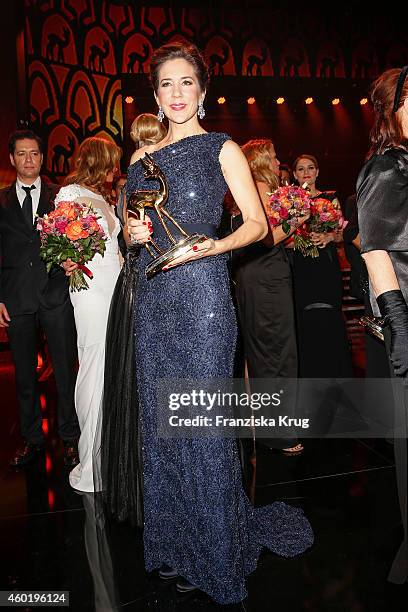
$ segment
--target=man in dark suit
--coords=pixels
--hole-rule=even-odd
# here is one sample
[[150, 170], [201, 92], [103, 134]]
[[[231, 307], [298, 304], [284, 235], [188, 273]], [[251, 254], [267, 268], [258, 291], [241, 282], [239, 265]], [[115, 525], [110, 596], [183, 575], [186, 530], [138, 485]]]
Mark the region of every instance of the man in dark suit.
[[78, 463], [77, 442], [80, 433], [74, 405], [74, 393], [76, 374], [76, 342], [74, 317], [68, 291], [68, 280], [62, 269], [55, 267], [47, 274], [44, 263], [40, 256], [40, 240], [34, 224], [35, 215], [42, 216], [51, 211], [58, 186], [45, 183], [39, 176], [43, 159], [41, 139], [31, 130], [20, 130], [11, 135], [9, 142], [10, 160], [16, 171], [17, 177], [16, 182], [0, 191], [0, 326], [6, 328], [15, 366], [17, 394], [20, 406], [20, 426], [24, 443], [10, 463], [13, 467], [19, 467], [30, 463], [44, 448], [44, 437], [42, 429], [42, 419], [36, 375], [37, 357], [38, 325], [42, 327], [46, 337], [54, 371], [58, 394], [58, 432], [64, 443], [64, 457], [66, 465], [72, 467]]

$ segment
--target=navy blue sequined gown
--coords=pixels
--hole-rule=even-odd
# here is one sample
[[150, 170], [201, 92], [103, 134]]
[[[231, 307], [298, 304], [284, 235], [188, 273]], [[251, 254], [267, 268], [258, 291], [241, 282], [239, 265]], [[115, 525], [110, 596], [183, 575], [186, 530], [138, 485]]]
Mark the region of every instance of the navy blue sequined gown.
[[[144, 540], [146, 569], [150, 571], [166, 564], [220, 603], [240, 602], [246, 595], [245, 576], [255, 569], [260, 549], [265, 546], [280, 555], [292, 556], [302, 552], [312, 544], [313, 536], [310, 526], [302, 511], [279, 502], [263, 508], [253, 510], [243, 490], [237, 444], [233, 439], [162, 439], [156, 433], [157, 399], [156, 395], [157, 381], [162, 378], [224, 378], [232, 376], [236, 333], [236, 318], [231, 299], [225, 256], [210, 257], [179, 267], [146, 280], [144, 270], [151, 257], [143, 248], [139, 260], [139, 282], [136, 293], [135, 314], [136, 363], [138, 379], [143, 448], [144, 508]], [[219, 225], [226, 188], [219, 161], [220, 151], [228, 136], [219, 132], [187, 137], [152, 154], [168, 180], [170, 196], [166, 206], [168, 211], [180, 222]], [[155, 188], [155, 182], [144, 180], [141, 162], [136, 162], [128, 170], [127, 192]], [[154, 238], [161, 242], [157, 220], [149, 209], [149, 215], [153, 222]]]

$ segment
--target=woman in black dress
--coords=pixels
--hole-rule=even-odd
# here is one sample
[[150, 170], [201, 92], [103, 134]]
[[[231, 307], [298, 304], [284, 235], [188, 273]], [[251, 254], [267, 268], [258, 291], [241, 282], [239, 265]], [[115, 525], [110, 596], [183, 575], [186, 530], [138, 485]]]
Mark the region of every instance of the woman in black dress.
[[[296, 378], [298, 370], [291, 270], [283, 243], [287, 236], [280, 226], [270, 231], [267, 237], [264, 241], [248, 246], [237, 254], [234, 267], [237, 303], [249, 379], [258, 383], [259, 379]], [[242, 148], [248, 162], [262, 202], [267, 211], [270, 193], [279, 187], [279, 164], [272, 141], [268, 139], [250, 140]], [[296, 454], [304, 448], [294, 440], [277, 439], [263, 441], [271, 447], [282, 449], [285, 453]], [[254, 391], [255, 382], [250, 387]]]
[[[319, 257], [303, 256], [300, 251], [294, 251], [294, 289], [298, 328], [299, 376], [303, 378], [346, 378], [352, 376], [351, 357], [342, 310], [342, 277], [335, 242], [342, 238], [339, 232], [327, 232], [323, 233], [312, 233], [311, 238], [319, 250]], [[312, 198], [323, 198], [329, 200], [341, 208], [335, 191], [320, 191], [316, 186], [319, 169], [316, 158], [309, 154], [303, 154], [296, 159], [293, 166], [294, 176], [300, 185], [307, 183]]]
[[398, 490], [404, 533], [404, 539], [395, 559], [389, 577], [390, 581], [401, 584], [408, 579], [407, 477], [407, 419], [408, 345], [408, 105], [408, 65], [401, 70], [396, 68], [385, 71], [373, 84], [371, 95], [375, 113], [368, 158], [359, 175], [357, 183], [357, 200], [361, 245], [361, 250], [369, 272], [371, 305], [374, 315], [385, 317], [385, 339], [393, 375], [403, 380], [404, 385], [394, 385], [395, 405], [395, 427], [397, 433], [394, 446]]

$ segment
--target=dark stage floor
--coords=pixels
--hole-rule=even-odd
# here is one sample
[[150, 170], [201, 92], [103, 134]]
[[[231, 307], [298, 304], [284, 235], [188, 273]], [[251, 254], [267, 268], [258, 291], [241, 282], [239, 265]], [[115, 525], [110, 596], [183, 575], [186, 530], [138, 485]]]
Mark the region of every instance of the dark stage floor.
[[1, 590], [64, 590], [70, 592], [70, 609], [74, 611], [110, 610], [175, 612], [225, 610], [289, 612], [313, 611], [366, 612], [406, 612], [408, 604], [408, 585], [396, 586], [386, 582], [387, 574], [402, 536], [394, 473], [392, 445], [384, 440], [305, 440], [305, 453], [297, 457], [284, 457], [259, 446], [257, 454], [256, 504], [261, 505], [281, 499], [303, 507], [315, 531], [316, 543], [309, 552], [291, 561], [266, 552], [262, 555], [257, 571], [248, 578], [248, 598], [242, 605], [218, 607], [203, 595], [177, 596], [174, 585], [162, 583], [155, 575], [145, 575], [140, 533], [125, 524], [108, 524], [97, 534], [92, 496], [81, 496], [70, 488], [62, 460], [62, 446], [55, 435], [54, 390], [52, 380], [42, 383], [45, 425], [48, 431], [46, 456], [35, 464], [17, 473], [7, 466], [18, 439], [13, 373], [7, 352], [0, 352], [0, 392], [2, 411], [0, 466]]

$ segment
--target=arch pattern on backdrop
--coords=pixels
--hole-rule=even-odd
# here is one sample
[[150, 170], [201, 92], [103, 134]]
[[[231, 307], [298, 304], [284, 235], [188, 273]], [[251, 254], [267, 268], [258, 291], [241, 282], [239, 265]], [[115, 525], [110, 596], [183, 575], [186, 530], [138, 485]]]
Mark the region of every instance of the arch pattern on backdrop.
[[[393, 32], [392, 40], [386, 30], [387, 24], [377, 15], [365, 16], [366, 28], [362, 34], [354, 15], [345, 15], [337, 20], [335, 37], [333, 26], [323, 13], [313, 9], [275, 8], [269, 4], [249, 16], [245, 10], [231, 8], [231, 3], [221, 1], [214, 7], [201, 6], [183, 7], [181, 2], [174, 2], [171, 7], [152, 7], [130, 2], [114, 3], [107, 0], [53, 0], [44, 3], [25, 0], [25, 34], [29, 100], [29, 121], [32, 128], [41, 134], [46, 144], [45, 172], [59, 180], [66, 174], [74, 145], [90, 135], [104, 134], [121, 146], [123, 137], [121, 74], [148, 74], [151, 52], [159, 45], [181, 38], [194, 41], [206, 54], [213, 78], [234, 75], [253, 77], [282, 77], [290, 79], [335, 78], [371, 79], [397, 58], [402, 60], [408, 57], [408, 45], [403, 32]], [[369, 36], [373, 30], [384, 35], [378, 35], [375, 50]]]

